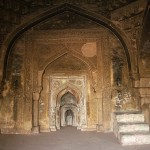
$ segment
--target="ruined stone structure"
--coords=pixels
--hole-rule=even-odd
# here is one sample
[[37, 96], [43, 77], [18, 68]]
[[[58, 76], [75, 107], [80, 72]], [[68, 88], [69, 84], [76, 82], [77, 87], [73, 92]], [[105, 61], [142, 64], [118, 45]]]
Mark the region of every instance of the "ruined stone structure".
[[[6, 2], [0, 1], [1, 10], [0, 35], [0, 125], [1, 133], [33, 133], [57, 131], [65, 126], [73, 126], [82, 131], [94, 131], [103, 132], [114, 131], [117, 137], [118, 135], [116, 128], [118, 119], [115, 119], [119, 113], [126, 113], [139, 112], [139, 117], [141, 112], [145, 115], [145, 122], [150, 125], [150, 64], [150, 36], [148, 17], [150, 20], [149, 2], [146, 0], [106, 0], [59, 0], [55, 1], [51, 0], [23, 0], [23, 2], [8, 0]], [[146, 131], [149, 130], [146, 125]]]

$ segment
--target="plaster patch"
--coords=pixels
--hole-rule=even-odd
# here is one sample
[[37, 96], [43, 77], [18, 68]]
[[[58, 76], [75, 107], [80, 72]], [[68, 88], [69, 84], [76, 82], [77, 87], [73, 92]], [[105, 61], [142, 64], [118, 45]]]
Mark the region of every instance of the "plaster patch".
[[94, 57], [96, 55], [97, 51], [96, 42], [89, 42], [91, 43], [87, 43], [83, 45], [81, 49], [82, 53], [85, 57]]

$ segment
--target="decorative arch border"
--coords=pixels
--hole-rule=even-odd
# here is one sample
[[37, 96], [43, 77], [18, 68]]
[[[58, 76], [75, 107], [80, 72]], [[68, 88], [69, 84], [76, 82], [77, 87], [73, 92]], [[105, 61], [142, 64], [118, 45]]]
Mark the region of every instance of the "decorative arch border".
[[98, 14], [93, 13], [73, 5], [67, 3], [60, 6], [58, 6], [47, 11], [32, 19], [26, 23], [22, 25], [15, 30], [10, 35], [4, 43], [2, 50], [4, 52], [4, 56], [2, 57], [2, 61], [3, 79], [7, 78], [6, 77], [7, 62], [8, 58], [13, 46], [16, 41], [20, 36], [31, 28], [45, 20], [52, 17], [62, 13], [66, 11], [74, 12], [74, 13], [86, 18], [87, 18], [97, 23], [98, 24], [103, 26], [107, 28], [119, 39], [121, 43], [124, 48], [127, 59], [129, 72], [129, 76], [132, 76], [132, 71], [131, 73], [132, 68], [131, 63], [130, 52], [132, 47], [131, 44], [124, 33], [118, 28], [109, 20], [102, 16]]
[[96, 67], [91, 61], [86, 58], [85, 58], [81, 55], [72, 51], [70, 52], [65, 52], [54, 55], [47, 59], [40, 68], [40, 70], [46, 70], [46, 68], [47, 68], [49, 64], [53, 63], [54, 61], [58, 61], [56, 60], [64, 56], [64, 55], [68, 55], [67, 54], [74, 57], [78, 59], [82, 62], [87, 66], [89, 70], [96, 69]]
[[42, 89], [42, 82], [44, 74], [49, 64], [53, 63], [53, 62], [67, 54], [72, 56], [78, 59], [86, 65], [89, 71], [90, 76], [93, 78], [92, 71], [94, 71], [96, 68], [96, 66], [91, 62], [87, 59], [83, 57], [79, 54], [72, 51], [73, 52], [67, 52], [69, 51], [61, 53], [60, 53], [54, 56], [54, 55], [50, 57], [50, 58], [46, 60], [40, 69], [40, 71], [38, 71], [38, 87], [41, 87]]
[[[78, 123], [78, 128], [81, 129], [85, 127], [86, 127], [87, 123], [86, 102], [87, 98], [84, 98], [85, 92], [84, 86], [85, 80], [84, 76], [82, 77], [83, 83], [82, 87], [81, 89], [75, 85], [71, 83], [64, 83], [60, 85], [60, 88], [53, 89], [53, 82], [51, 86], [51, 91], [53, 91], [50, 96], [49, 103], [49, 112], [51, 117], [50, 120], [50, 130], [55, 130], [60, 128], [60, 123], [58, 118], [59, 116], [59, 111], [61, 107], [60, 106], [61, 97], [66, 93], [69, 92], [73, 94], [76, 98], [77, 100], [77, 104], [76, 106], [80, 111], [77, 112], [80, 114], [80, 117], [82, 113], [84, 117], [81, 117], [79, 122]], [[83, 108], [84, 106], [84, 109], [79, 109], [82, 108]], [[67, 78], [69, 77], [67, 76], [66, 76]], [[61, 78], [64, 79], [64, 77]], [[54, 78], [55, 80], [55, 75]], [[79, 78], [81, 78], [80, 76]], [[53, 79], [53, 76], [52, 77]]]
[[58, 91], [60, 91], [55, 94], [56, 96], [57, 94], [56, 99], [56, 105], [59, 105], [61, 100], [61, 97], [68, 92], [69, 92], [74, 95], [77, 101], [77, 105], [78, 104], [80, 100], [81, 94], [80, 90], [76, 87], [74, 85], [70, 84], [66, 83], [68, 84], [63, 85]]

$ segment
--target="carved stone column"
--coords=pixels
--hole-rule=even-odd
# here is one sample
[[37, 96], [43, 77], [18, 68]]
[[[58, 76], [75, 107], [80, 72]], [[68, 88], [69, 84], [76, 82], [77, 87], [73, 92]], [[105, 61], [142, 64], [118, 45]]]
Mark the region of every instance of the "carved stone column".
[[97, 63], [97, 67], [98, 71], [97, 74], [97, 88], [96, 92], [97, 100], [97, 106], [98, 106], [97, 110], [98, 108], [97, 113], [98, 113], [97, 116], [97, 132], [102, 132], [103, 130], [103, 102], [102, 95], [103, 81], [102, 83], [103, 79], [103, 77], [102, 73], [103, 75], [102, 64], [102, 42], [100, 38], [98, 41], [97, 39], [97, 58], [98, 56]]
[[60, 107], [58, 105], [56, 108], [56, 125], [57, 129], [60, 129]]
[[39, 133], [39, 101], [40, 93], [38, 92], [33, 92], [33, 96], [32, 94], [33, 98], [33, 111], [32, 126], [32, 132], [35, 133]]
[[49, 116], [50, 114], [50, 130], [52, 131], [56, 131], [56, 107], [54, 106], [49, 108], [50, 112]]
[[102, 54], [103, 58], [102, 56], [103, 67], [102, 71], [103, 75], [103, 84], [102, 95], [103, 101], [102, 99], [103, 105], [102, 104], [103, 111], [103, 126], [105, 131], [106, 131], [110, 130], [111, 114], [112, 113], [111, 110], [112, 109], [111, 106], [111, 75], [110, 68], [111, 62], [110, 57], [109, 40], [109, 38], [108, 37], [104, 37], [100, 40], [102, 41], [101, 45], [102, 43], [101, 51], [102, 49]]

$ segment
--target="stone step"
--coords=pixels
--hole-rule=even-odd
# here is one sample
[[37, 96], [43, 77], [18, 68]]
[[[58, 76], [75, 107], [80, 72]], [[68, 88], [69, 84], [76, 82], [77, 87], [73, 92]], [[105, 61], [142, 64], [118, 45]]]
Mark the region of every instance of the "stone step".
[[144, 123], [145, 120], [144, 115], [145, 114], [139, 113], [119, 113], [121, 114], [117, 113], [119, 114], [116, 113], [116, 121], [119, 123], [135, 123], [133, 122], [137, 123], [135, 122]]
[[129, 132], [136, 132], [139, 131], [137, 132], [145, 131], [149, 131], [149, 125], [145, 123], [118, 123], [118, 132], [126, 133], [124, 132], [128, 133]]
[[113, 112], [117, 115], [124, 114], [141, 114], [143, 112], [141, 111], [123, 111], [121, 112]]
[[146, 144], [150, 144], [150, 132], [132, 132], [128, 133], [120, 133], [120, 141], [122, 145], [139, 145]]

